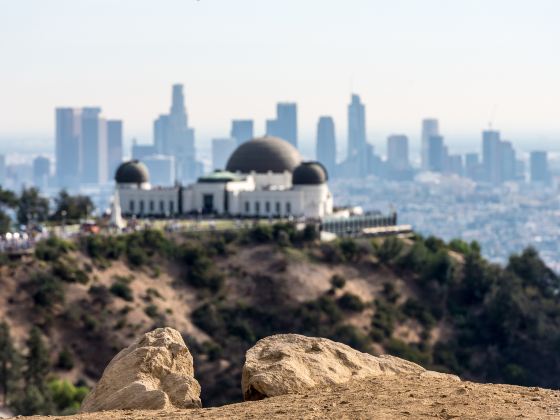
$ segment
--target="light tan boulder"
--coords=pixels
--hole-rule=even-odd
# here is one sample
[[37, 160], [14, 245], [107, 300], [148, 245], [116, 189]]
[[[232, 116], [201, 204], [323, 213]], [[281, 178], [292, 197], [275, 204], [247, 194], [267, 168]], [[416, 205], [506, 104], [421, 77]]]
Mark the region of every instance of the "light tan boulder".
[[387, 355], [377, 357], [357, 351], [346, 345], [322, 338], [315, 338], [292, 334], [274, 335], [261, 340], [247, 352], [246, 359], [242, 374], [242, 389], [245, 401], [257, 400], [278, 395], [304, 393], [313, 387], [346, 383], [352, 379], [361, 379], [377, 376], [384, 376], [400, 374], [421, 376], [427, 372], [424, 368], [411, 362]]
[[101, 378], [95, 387], [85, 398], [81, 407], [81, 412], [91, 412], [107, 410], [129, 409], [148, 410], [153, 409], [161, 410], [179, 408], [196, 408], [201, 407], [200, 394], [200, 386], [194, 377], [193, 359], [180, 333], [172, 328], [158, 328], [137, 339], [132, 345], [118, 353], [106, 368]]

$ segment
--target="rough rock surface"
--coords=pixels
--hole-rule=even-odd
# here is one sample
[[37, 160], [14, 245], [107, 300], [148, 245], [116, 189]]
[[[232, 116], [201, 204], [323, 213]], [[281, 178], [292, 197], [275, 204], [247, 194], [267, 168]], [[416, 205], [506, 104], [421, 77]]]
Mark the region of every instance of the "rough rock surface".
[[200, 394], [200, 386], [194, 377], [193, 359], [180, 333], [172, 328], [159, 328], [144, 335], [135, 341], [132, 345], [118, 353], [106, 368], [100, 380], [84, 401], [81, 408], [81, 412], [92, 412], [106, 410], [124, 409], [155, 410], [179, 408], [196, 408], [201, 407]]
[[[61, 420], [113, 420], [117, 419], [138, 420], [167, 419], [172, 420], [186, 419], [191, 420], [245, 420], [249, 419], [284, 420], [288, 419], [309, 420], [353, 420], [357, 419], [378, 420], [404, 419], [411, 420], [453, 419], [460, 420], [535, 419], [558, 419], [560, 415], [560, 391], [504, 385], [481, 384], [453, 381], [447, 377], [437, 378], [421, 377], [417, 375], [395, 375], [370, 378], [334, 386], [319, 388], [305, 394], [291, 394], [254, 401], [207, 409], [155, 411], [130, 410], [90, 413], [67, 417], [56, 417]], [[33, 417], [33, 420], [53, 420], [53, 417]]]
[[380, 376], [388, 376], [397, 374], [431, 376], [429, 377], [448, 376], [450, 380], [460, 381], [456, 376], [427, 371], [419, 365], [394, 357], [386, 355], [379, 357], [357, 351], [346, 345], [322, 338], [315, 338], [292, 334], [274, 335], [261, 340], [247, 352], [242, 375], [242, 391], [246, 401], [258, 400], [279, 395], [305, 393], [310, 389], [320, 386], [342, 384], [352, 379], [362, 379]]

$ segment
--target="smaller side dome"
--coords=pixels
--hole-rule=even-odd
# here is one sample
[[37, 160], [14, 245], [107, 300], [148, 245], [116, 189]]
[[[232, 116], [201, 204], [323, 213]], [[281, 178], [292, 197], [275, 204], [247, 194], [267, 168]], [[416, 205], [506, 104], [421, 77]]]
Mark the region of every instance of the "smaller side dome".
[[118, 184], [143, 184], [149, 182], [149, 172], [146, 166], [141, 162], [137, 160], [134, 160], [122, 163], [118, 168], [115, 174], [115, 182]]
[[314, 162], [304, 162], [297, 167], [296, 168], [293, 173], [292, 182], [293, 185], [319, 185], [323, 184], [328, 181], [328, 174], [325, 168], [321, 163], [312, 161]]

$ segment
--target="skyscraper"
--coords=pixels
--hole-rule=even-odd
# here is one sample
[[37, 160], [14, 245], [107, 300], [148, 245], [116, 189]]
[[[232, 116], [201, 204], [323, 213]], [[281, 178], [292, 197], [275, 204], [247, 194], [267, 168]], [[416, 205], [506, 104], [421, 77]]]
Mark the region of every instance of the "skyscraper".
[[132, 148], [132, 159], [144, 161], [144, 159], [150, 156], [157, 155], [157, 150], [153, 144], [139, 144], [136, 139], [133, 139]]
[[88, 184], [99, 184], [107, 181], [107, 132], [106, 121], [100, 117], [101, 109], [97, 107], [85, 108], [82, 109], [81, 116], [81, 144], [82, 148], [81, 165], [82, 170], [81, 177], [82, 182]]
[[121, 120], [107, 120], [107, 143], [108, 165], [108, 170], [107, 179], [112, 180], [118, 167], [123, 159], [123, 125]]
[[501, 181], [514, 181], [516, 178], [516, 167], [517, 163], [516, 154], [511, 142], [507, 141], [502, 141], [500, 144], [501, 175]]
[[214, 170], [224, 170], [227, 162], [229, 158], [237, 147], [237, 143], [236, 139], [232, 138], [223, 138], [219, 139], [212, 139], [212, 164]]
[[254, 138], [254, 125], [253, 120], [233, 120], [231, 129], [230, 136], [236, 140], [236, 144], [239, 145], [253, 138]]
[[324, 165], [331, 177], [335, 174], [336, 162], [336, 141], [334, 121], [332, 117], [324, 116], [319, 119], [317, 128], [316, 151], [316, 159]]
[[34, 159], [32, 164], [33, 170], [33, 182], [34, 186], [43, 191], [48, 187], [50, 174], [50, 160], [46, 157], [39, 156]]
[[483, 133], [483, 152], [482, 163], [484, 174], [484, 181], [494, 184], [498, 184], [502, 182], [501, 141], [499, 131], [491, 130], [485, 130]]
[[57, 183], [59, 188], [77, 188], [80, 182], [82, 153], [81, 147], [80, 136], [81, 131], [80, 126], [80, 110], [72, 108], [58, 108], [55, 110], [56, 126], [56, 133], [55, 137], [56, 141], [55, 149], [56, 161], [56, 171]]
[[428, 170], [435, 172], [443, 172], [445, 164], [445, 160], [446, 154], [443, 137], [439, 135], [433, 135], [428, 138]]
[[298, 136], [297, 134], [298, 130], [297, 117], [297, 104], [293, 103], [277, 103], [277, 114], [276, 119], [267, 120], [266, 125], [266, 135], [275, 136], [283, 139], [287, 141], [297, 148], [298, 144]]
[[361, 102], [359, 95], [353, 94], [351, 97], [351, 102], [348, 107], [348, 158], [352, 159], [363, 154], [364, 148], [366, 144], [366, 132], [365, 111], [365, 107]]
[[422, 121], [421, 149], [421, 166], [422, 170], [431, 170], [429, 165], [430, 157], [429, 159], [430, 154], [429, 147], [430, 141], [430, 137], [439, 135], [439, 123], [437, 119], [427, 118]]
[[196, 161], [195, 138], [194, 129], [190, 128], [188, 122], [188, 116], [184, 102], [183, 85], [179, 84], [175, 84], [172, 88], [172, 103], [169, 115], [161, 115], [154, 121], [154, 147], [158, 153], [174, 156], [175, 160], [176, 179], [182, 182], [188, 182], [196, 178], [198, 170], [198, 166]]
[[548, 155], [546, 151], [532, 151], [530, 157], [530, 165], [531, 183], [538, 183], [546, 185], [550, 183], [550, 175], [548, 163]]
[[165, 155], [173, 155], [173, 148], [170, 143], [169, 126], [169, 115], [160, 115], [154, 122], [153, 130], [154, 142], [155, 147], [158, 153]]
[[392, 135], [387, 138], [387, 162], [391, 169], [400, 171], [409, 169], [410, 165], [409, 160], [409, 150], [408, 137], [404, 135]]
[[465, 157], [465, 175], [470, 179], [476, 181], [481, 181], [481, 165], [479, 159], [479, 153], [468, 153]]
[[142, 161], [148, 169], [150, 176], [150, 182], [152, 185], [163, 186], [173, 186], [175, 178], [174, 158], [172, 156], [156, 155], [151, 155], [145, 157]]

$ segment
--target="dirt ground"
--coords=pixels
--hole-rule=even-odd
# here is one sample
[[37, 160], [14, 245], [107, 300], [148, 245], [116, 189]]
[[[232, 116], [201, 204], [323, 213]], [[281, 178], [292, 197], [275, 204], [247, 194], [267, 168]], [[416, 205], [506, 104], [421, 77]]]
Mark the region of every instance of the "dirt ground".
[[254, 402], [243, 403], [208, 409], [165, 411], [137, 411], [129, 410], [86, 414], [59, 418], [69, 420], [101, 420], [124, 419], [133, 420], [156, 419], [333, 419], [341, 420], [346, 419], [474, 419], [560, 419], [560, 392], [538, 388], [528, 388], [504, 385], [478, 384], [467, 382], [457, 382], [437, 378], [425, 379], [397, 376], [376, 378], [318, 390], [310, 390], [306, 395], [287, 395]]

